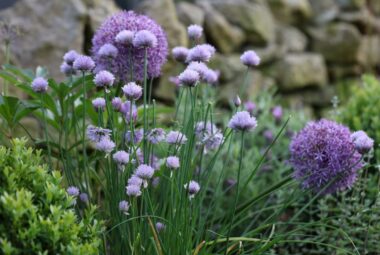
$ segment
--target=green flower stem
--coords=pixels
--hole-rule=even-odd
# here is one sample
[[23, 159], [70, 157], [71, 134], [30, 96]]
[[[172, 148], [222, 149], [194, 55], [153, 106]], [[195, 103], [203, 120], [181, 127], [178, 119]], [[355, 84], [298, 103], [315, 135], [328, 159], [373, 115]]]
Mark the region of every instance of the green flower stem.
[[83, 119], [82, 126], [82, 139], [83, 159], [83, 170], [85, 175], [87, 192], [89, 194], [90, 187], [89, 186], [89, 176], [87, 166], [87, 160], [86, 141], [86, 93], [85, 76], [85, 72], [82, 72], [82, 77], [83, 97], [83, 112], [82, 121]]
[[143, 133], [143, 137], [144, 163], [148, 163], [148, 157], [147, 152], [148, 154], [147, 145], [146, 134], [148, 126], [147, 113], [147, 96], [147, 57], [147, 48], [145, 48], [144, 63], [144, 79], [143, 98], [144, 102], [143, 109], [144, 107], [143, 114], [143, 120], [144, 118], [143, 125], [143, 129], [144, 127]]
[[48, 128], [46, 114], [46, 110], [44, 106], [43, 105], [43, 99], [44, 95], [42, 93], [40, 99], [41, 103], [42, 115], [43, 113], [44, 128], [45, 142], [47, 147], [48, 153], [49, 170], [53, 170], [52, 160], [51, 153], [51, 149], [49, 143], [48, 131], [47, 128]]

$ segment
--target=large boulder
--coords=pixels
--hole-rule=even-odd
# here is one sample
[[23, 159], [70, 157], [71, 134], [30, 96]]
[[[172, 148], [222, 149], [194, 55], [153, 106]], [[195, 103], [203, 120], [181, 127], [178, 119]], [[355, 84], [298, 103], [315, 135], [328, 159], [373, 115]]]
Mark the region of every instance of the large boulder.
[[293, 52], [301, 52], [305, 50], [307, 45], [308, 41], [307, 37], [301, 31], [295, 27], [289, 26], [283, 26], [278, 28], [278, 37], [279, 43], [280, 45], [284, 45], [286, 49], [286, 51]]
[[342, 9], [347, 10], [358, 10], [363, 7], [366, 3], [366, 0], [337, 0], [338, 3]]
[[280, 21], [284, 23], [294, 24], [308, 20], [312, 15], [312, 10], [310, 4], [308, 0], [269, 0], [268, 2], [271, 9], [275, 17]]
[[177, 13], [178, 17], [182, 24], [186, 26], [188, 26], [192, 24], [197, 24], [203, 26], [205, 14], [203, 9], [200, 7], [191, 3], [187, 2], [180, 2], [176, 5]]
[[380, 15], [380, 1], [378, 0], [368, 0], [367, 2], [368, 6], [371, 11], [372, 12], [376, 15]]
[[365, 67], [371, 67], [380, 64], [380, 36], [378, 35], [370, 35], [368, 36], [363, 36], [360, 45], [358, 53], [358, 60], [361, 65]]
[[320, 24], [325, 24], [335, 19], [338, 15], [340, 11], [339, 5], [337, 4], [335, 0], [319, 0], [315, 1], [313, 0], [309, 0], [310, 3], [312, 8], [312, 14], [313, 12], [312, 18], [315, 23]]
[[360, 44], [361, 37], [360, 33], [356, 27], [352, 25], [344, 23], [336, 23], [322, 27], [309, 30], [312, 37], [312, 47], [315, 52], [321, 53], [328, 62], [347, 64], [348, 63], [353, 63], [357, 62], [357, 57]]
[[240, 59], [240, 55], [236, 54], [223, 55], [217, 53], [213, 58], [210, 64], [209, 64], [211, 68], [216, 69], [220, 71], [220, 75], [219, 80], [222, 84], [223, 83], [229, 82], [235, 79], [237, 79], [246, 71], [246, 67], [241, 63]]
[[340, 21], [354, 24], [359, 30], [366, 34], [379, 34], [380, 32], [380, 19], [375, 16], [366, 8], [361, 8], [360, 10], [356, 11], [344, 12], [338, 15], [337, 19]]
[[323, 86], [327, 84], [327, 73], [325, 63], [323, 58], [321, 55], [313, 53], [301, 53], [297, 54], [289, 54], [284, 57], [277, 65], [275, 69], [276, 71], [276, 76], [279, 86], [281, 90], [289, 91], [311, 86]]

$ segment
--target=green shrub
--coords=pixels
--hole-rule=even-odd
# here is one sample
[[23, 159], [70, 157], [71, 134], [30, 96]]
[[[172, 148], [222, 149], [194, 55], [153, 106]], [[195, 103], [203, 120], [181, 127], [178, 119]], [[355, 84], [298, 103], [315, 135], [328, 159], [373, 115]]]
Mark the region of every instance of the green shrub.
[[17, 139], [12, 142], [12, 148], [0, 147], [0, 240], [1, 254], [98, 254], [102, 243], [99, 235], [103, 225], [94, 218], [95, 207], [89, 206], [82, 212], [82, 220], [77, 219], [74, 209], [74, 201], [60, 185], [61, 181], [61, 176], [59, 172], [55, 171], [48, 173], [47, 168], [41, 164], [41, 156], [39, 151], [35, 152], [30, 148], [25, 147], [26, 141]]

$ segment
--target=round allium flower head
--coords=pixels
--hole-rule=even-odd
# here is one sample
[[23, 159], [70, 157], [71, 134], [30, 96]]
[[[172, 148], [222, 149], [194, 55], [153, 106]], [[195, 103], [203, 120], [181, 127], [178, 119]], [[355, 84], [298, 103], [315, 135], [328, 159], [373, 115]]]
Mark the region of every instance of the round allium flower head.
[[186, 61], [187, 62], [189, 63], [193, 61], [200, 62], [208, 62], [212, 56], [213, 54], [211, 50], [210, 49], [209, 45], [196, 45], [196, 46], [190, 49], [188, 53], [188, 55]]
[[157, 46], [157, 39], [155, 35], [151, 32], [148, 30], [139, 30], [135, 35], [133, 41], [133, 46], [137, 48], [153, 48]]
[[[143, 138], [144, 133], [143, 128], [138, 129], [134, 130], [134, 132], [133, 143], [136, 144], [141, 142]], [[125, 134], [125, 138], [127, 142], [131, 143], [132, 142], [131, 135], [132, 137], [132, 133], [129, 129]]]
[[199, 73], [199, 77], [203, 79], [203, 78], [209, 69], [206, 64], [205, 64], [202, 62], [192, 62], [187, 66], [186, 70], [193, 70]]
[[126, 30], [122, 30], [116, 35], [115, 40], [118, 43], [124, 46], [131, 46], [133, 45], [133, 41], [135, 34], [135, 32], [134, 31]]
[[67, 188], [67, 191], [68, 195], [75, 197], [79, 196], [80, 193], [78, 188], [74, 186], [71, 186]]
[[[116, 36], [123, 30], [135, 31], [146, 30], [150, 31], [157, 39], [156, 47], [148, 49], [148, 65], [147, 69], [149, 78], [153, 78], [159, 76], [161, 67], [166, 61], [168, 50], [168, 45], [166, 36], [162, 28], [153, 20], [146, 16], [137, 14], [132, 11], [122, 11], [110, 17], [106, 20], [96, 32], [92, 40], [93, 45], [92, 50], [93, 55], [98, 66], [102, 68], [110, 66], [111, 61], [112, 71], [120, 80], [124, 81], [133, 68], [135, 80], [142, 81], [144, 77], [144, 62], [145, 48], [130, 47], [117, 42], [115, 45], [119, 52], [118, 56], [111, 60], [103, 59], [97, 56], [96, 55], [100, 47], [106, 43], [114, 43]], [[133, 67], [131, 67], [130, 59], [130, 53], [132, 54], [133, 60]]]
[[174, 59], [179, 62], [185, 63], [189, 52], [189, 50], [188, 48], [179, 46], [180, 47], [174, 47], [172, 50], [172, 54]]
[[167, 156], [166, 162], [166, 166], [170, 169], [174, 170], [179, 168], [180, 166], [180, 161], [178, 157], [174, 156], [169, 156], [168, 158]]
[[132, 185], [137, 186], [141, 186], [143, 184], [143, 180], [137, 176], [136, 175], [132, 175], [128, 180], [127, 183], [129, 186]]
[[87, 193], [82, 193], [79, 195], [79, 199], [84, 203], [87, 204], [89, 202], [89, 198]]
[[94, 82], [97, 87], [112, 87], [115, 79], [114, 75], [108, 71], [104, 70], [102, 70], [95, 75]]
[[137, 118], [137, 109], [135, 104], [130, 101], [126, 100], [121, 106], [120, 112], [123, 113], [125, 120], [128, 123], [130, 123], [130, 121], [135, 121]]
[[202, 35], [203, 31], [203, 28], [201, 26], [194, 24], [192, 25], [190, 25], [187, 29], [188, 35], [190, 39], [195, 40], [200, 39]]
[[184, 187], [188, 190], [189, 196], [190, 200], [191, 199], [198, 193], [200, 189], [200, 185], [195, 181], [193, 180], [192, 179], [189, 183], [184, 185]]
[[253, 114], [256, 109], [256, 104], [251, 101], [246, 101], [244, 104], [245, 110], [249, 112], [251, 114]]
[[283, 114], [283, 110], [281, 106], [275, 106], [272, 110], [272, 115], [277, 122], [281, 121]]
[[191, 87], [195, 87], [199, 81], [200, 77], [198, 72], [195, 71], [190, 69], [186, 69], [178, 76], [180, 83], [185, 86]]
[[132, 185], [128, 185], [126, 188], [126, 193], [129, 197], [130, 196], [136, 197], [141, 196], [142, 192], [141, 193], [141, 188], [140, 186]]
[[132, 100], [138, 100], [142, 95], [142, 87], [138, 85], [134, 82], [129, 82], [128, 84], [124, 85], [122, 89], [124, 94], [125, 95], [127, 99]]
[[92, 100], [92, 104], [96, 111], [103, 111], [106, 105], [106, 102], [104, 98], [94, 98], [96, 99]]
[[110, 139], [110, 136], [112, 131], [108, 129], [104, 129], [100, 127], [96, 127], [92, 125], [90, 125], [87, 127], [87, 131], [86, 131], [88, 139], [93, 142], [98, 142], [103, 139]]
[[167, 134], [166, 138], [166, 142], [169, 144], [185, 144], [187, 141], [187, 137], [185, 135], [178, 131], [171, 131]]
[[202, 78], [203, 81], [210, 85], [213, 85], [217, 83], [219, 76], [217, 72], [211, 69], [207, 69], [204, 74]]
[[129, 154], [126, 152], [122, 150], [121, 151], [117, 151], [117, 152], [113, 154], [113, 159], [116, 163], [116, 164], [124, 166], [124, 165], [128, 164], [129, 160]]
[[95, 68], [95, 63], [92, 59], [92, 58], [87, 56], [81, 55], [79, 55], [75, 60], [73, 63], [73, 66], [75, 70], [83, 72], [88, 72]]
[[233, 116], [229, 122], [228, 127], [236, 131], [251, 131], [257, 127], [257, 123], [256, 118], [252, 116], [246, 111], [242, 111], [238, 112]]
[[200, 121], [202, 122], [198, 122], [195, 126], [195, 134], [199, 144], [204, 146], [204, 153], [207, 153], [208, 151], [216, 149], [223, 143], [224, 139], [223, 135], [220, 131], [215, 125], [210, 122], [206, 122]]
[[164, 140], [166, 135], [164, 130], [161, 128], [157, 128], [153, 129], [148, 133], [147, 138], [148, 141], [153, 144], [157, 144], [162, 141]]
[[158, 233], [164, 231], [166, 227], [165, 224], [164, 224], [161, 222], [157, 222], [155, 225], [156, 229]]
[[34, 92], [39, 93], [45, 93], [47, 91], [48, 87], [48, 81], [45, 79], [41, 77], [36, 77], [32, 82], [31, 86]]
[[63, 58], [64, 62], [71, 66], [76, 59], [79, 55], [75, 50], [72, 50], [68, 51], [68, 52], [64, 54]]
[[369, 152], [373, 147], [374, 146], [374, 142], [364, 131], [360, 130], [353, 133], [352, 132], [351, 138], [354, 144], [355, 148], [360, 154], [364, 154]]
[[124, 200], [123, 200], [119, 202], [119, 210], [123, 213], [127, 215], [128, 215], [128, 213], [130, 206], [128, 202]]
[[150, 166], [145, 164], [141, 164], [135, 171], [135, 175], [143, 180], [147, 180], [152, 178], [154, 173], [154, 169]]
[[97, 144], [95, 145], [97, 150], [107, 153], [107, 154], [112, 152], [112, 151], [115, 147], [115, 143], [109, 139], [107, 138], [102, 138], [99, 142], [95, 143]]
[[120, 97], [116, 97], [112, 99], [112, 103], [111, 101], [113, 107], [115, 111], [120, 111], [123, 103], [122, 99]]
[[314, 122], [310, 122], [297, 134], [293, 138], [290, 145], [290, 154], [291, 152], [290, 162], [294, 169], [294, 177], [302, 183], [303, 188], [311, 189], [316, 192], [331, 193], [351, 187], [356, 180], [357, 176], [357, 171], [362, 167], [361, 156], [355, 149], [354, 144], [351, 139], [351, 135], [350, 130], [346, 127], [333, 121], [324, 119]]
[[249, 67], [253, 67], [259, 65], [260, 63], [260, 58], [256, 53], [255, 51], [251, 50], [245, 52], [241, 55], [240, 59], [243, 64]]
[[60, 71], [67, 76], [75, 75], [76, 73], [75, 69], [70, 65], [65, 62], [63, 62], [60, 67]]
[[107, 43], [100, 47], [100, 48], [97, 53], [98, 56], [104, 58], [116, 58], [118, 54], [118, 50], [113, 44]]

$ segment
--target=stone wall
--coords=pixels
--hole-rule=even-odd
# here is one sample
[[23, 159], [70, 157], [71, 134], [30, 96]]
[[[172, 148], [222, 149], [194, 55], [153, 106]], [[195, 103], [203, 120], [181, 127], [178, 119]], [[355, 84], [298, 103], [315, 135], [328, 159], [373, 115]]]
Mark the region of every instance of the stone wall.
[[[221, 70], [220, 85], [223, 89], [219, 95], [225, 101], [233, 97], [236, 92], [237, 84], [241, 83], [245, 70], [239, 63], [239, 56], [246, 49], [255, 49], [262, 59], [262, 65], [250, 75], [247, 93], [254, 94], [263, 86], [275, 85], [286, 100], [296, 106], [305, 105], [319, 108], [329, 105], [338, 83], [342, 79], [358, 77], [363, 72], [374, 69], [380, 65], [380, 0], [200, 0], [191, 2], [166, 0], [129, 1], [129, 6], [133, 3], [136, 10], [147, 14], [158, 21], [166, 30], [172, 47], [177, 45], [188, 46], [186, 35], [186, 26], [193, 24], [203, 25], [207, 41], [217, 47], [218, 53], [211, 65]], [[84, 52], [88, 51], [92, 34], [103, 19], [120, 9], [112, 0], [11, 0], [5, 1], [0, 12], [0, 20], [16, 26], [19, 32], [12, 43], [11, 60], [13, 64], [30, 68], [46, 64], [52, 76], [62, 78], [59, 69], [61, 58], [65, 51], [72, 49]], [[172, 86], [168, 81], [169, 75], [175, 75], [180, 71], [178, 66], [169, 61], [164, 70], [167, 74], [159, 80], [155, 93], [161, 100], [170, 100], [174, 97]], [[0, 60], [4, 58], [1, 51]], [[6, 2], [13, 2], [7, 6]]]

